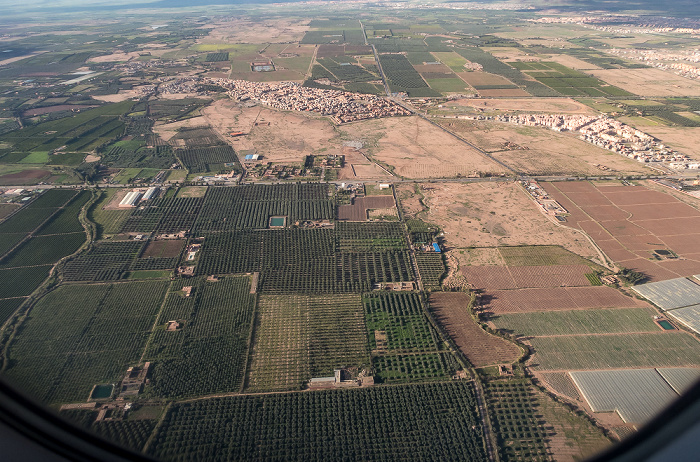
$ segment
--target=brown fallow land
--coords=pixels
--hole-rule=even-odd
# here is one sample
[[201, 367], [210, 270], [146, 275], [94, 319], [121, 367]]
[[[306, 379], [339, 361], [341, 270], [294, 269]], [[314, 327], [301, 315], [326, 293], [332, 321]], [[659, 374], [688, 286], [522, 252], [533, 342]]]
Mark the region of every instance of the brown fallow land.
[[478, 367], [497, 364], [509, 364], [518, 360], [522, 354], [521, 348], [514, 344], [497, 336], [489, 334], [483, 330], [470, 314], [469, 305], [470, 298], [468, 294], [460, 292], [443, 292], [431, 294], [429, 300], [430, 309], [437, 321], [473, 366]]
[[593, 272], [588, 265], [551, 265], [549, 266], [519, 266], [515, 267], [505, 266], [470, 266], [462, 268], [462, 272], [472, 287], [476, 289], [505, 289], [590, 286], [590, 282], [585, 274]]
[[342, 205], [338, 207], [338, 220], [355, 221], [367, 221], [368, 218], [367, 211], [374, 209], [382, 209], [395, 208], [395, 203], [393, 195], [384, 195], [382, 196], [374, 196], [357, 198], [354, 200], [352, 205]]
[[185, 242], [184, 240], [166, 239], [168, 240], [162, 240], [152, 241], [148, 244], [141, 257], [142, 258], [166, 258], [179, 257]]
[[[642, 272], [652, 281], [688, 276], [700, 273], [700, 241], [696, 232], [700, 224], [700, 211], [663, 192], [651, 190], [643, 186], [597, 186], [589, 182], [561, 182], [544, 184], [546, 191], [568, 211], [567, 225], [585, 231], [596, 243], [617, 265]], [[656, 258], [653, 250], [671, 250], [677, 258]]]

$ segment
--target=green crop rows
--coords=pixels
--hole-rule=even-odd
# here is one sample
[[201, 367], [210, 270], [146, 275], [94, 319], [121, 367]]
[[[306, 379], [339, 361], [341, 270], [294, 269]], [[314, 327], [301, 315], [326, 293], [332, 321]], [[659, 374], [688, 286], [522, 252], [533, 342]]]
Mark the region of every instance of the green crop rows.
[[152, 456], [177, 461], [191, 460], [195, 457], [205, 457], [213, 461], [234, 460], [262, 461], [267, 460], [371, 460], [382, 461], [405, 460], [481, 461], [486, 459], [480, 421], [476, 412], [476, 398], [470, 382], [453, 382], [351, 390], [322, 391], [307, 393], [221, 398], [174, 405], [168, 413], [148, 452]]
[[[153, 393], [159, 396], [174, 398], [197, 395], [240, 391], [246, 361], [251, 324], [255, 303], [255, 296], [250, 294], [250, 279], [246, 277], [227, 277], [215, 282], [207, 282], [202, 278], [192, 281], [178, 281], [172, 286], [149, 343], [145, 356], [146, 360], [157, 361], [153, 375]], [[167, 321], [179, 321], [183, 326], [175, 331], [165, 331]], [[191, 297], [185, 297], [180, 290], [185, 284], [194, 287]]]
[[126, 219], [121, 228], [121, 232], [156, 233], [177, 233], [181, 231], [189, 231], [194, 224], [204, 201], [202, 198], [177, 198], [171, 197], [169, 198], [160, 198], [151, 200], [146, 206], [133, 209], [131, 215]]
[[269, 216], [287, 216], [289, 222], [300, 220], [315, 220], [332, 219], [335, 215], [334, 203], [328, 198], [328, 185], [318, 184], [291, 184], [274, 186], [258, 185], [249, 185], [232, 188], [210, 188], [205, 197], [205, 201], [195, 227], [196, 233], [240, 229], [259, 229], [268, 227]]
[[224, 172], [227, 173], [233, 170], [240, 170], [240, 165], [237, 157], [233, 149], [229, 146], [215, 146], [213, 147], [206, 147], [192, 148], [181, 150], [176, 150], [176, 154], [185, 167], [192, 173], [202, 173], [207, 172], [220, 173]]
[[42, 298], [32, 309], [32, 316], [23, 326], [23, 335], [19, 336], [9, 349], [10, 367], [5, 371], [6, 377], [16, 383], [20, 383], [32, 394], [44, 402], [65, 402], [86, 400], [93, 384], [114, 382], [125, 372], [128, 365], [138, 361], [165, 293], [167, 282], [141, 282], [106, 285], [69, 285], [60, 287]]
[[360, 295], [310, 296], [291, 294], [282, 296], [261, 296], [256, 317], [254, 340], [248, 377], [248, 390], [253, 391], [275, 391], [300, 389], [303, 384], [313, 377], [332, 376], [334, 369], [341, 367], [359, 367], [369, 365], [366, 335]]
[[220, 52], [216, 53], [208, 53], [206, 56], [205, 61], [208, 62], [217, 62], [228, 61], [229, 59], [229, 53], [227, 52]]
[[486, 393], [489, 412], [497, 435], [499, 455], [503, 462], [527, 460], [532, 461], [550, 461], [547, 445], [547, 432], [538, 424], [537, 409], [537, 400], [533, 395], [527, 382], [523, 381], [493, 381], [485, 384], [484, 388]]
[[394, 293], [371, 293], [363, 297], [367, 329], [377, 380], [390, 383], [423, 380], [448, 379], [460, 367], [452, 353], [442, 351], [444, 347], [439, 335], [428, 320], [418, 294], [410, 292], [398, 292]]
[[446, 270], [443, 262], [441, 253], [433, 252], [416, 252], [416, 261], [421, 277], [423, 284], [426, 289], [440, 289], [440, 281]]

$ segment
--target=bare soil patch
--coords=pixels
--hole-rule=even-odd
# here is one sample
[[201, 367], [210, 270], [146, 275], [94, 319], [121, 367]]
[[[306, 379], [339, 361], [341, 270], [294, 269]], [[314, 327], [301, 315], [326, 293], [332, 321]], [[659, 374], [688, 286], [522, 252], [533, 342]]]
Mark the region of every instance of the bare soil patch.
[[[263, 162], [284, 163], [302, 163], [306, 155], [319, 154], [341, 154], [340, 138], [332, 124], [325, 118], [298, 113], [276, 111], [261, 107], [242, 107], [229, 100], [218, 100], [202, 110], [202, 114], [207, 121], [224, 139], [228, 139], [236, 151], [249, 150], [263, 156]], [[232, 138], [228, 135], [232, 132], [243, 132], [247, 135]]]
[[89, 58], [88, 62], [100, 63], [115, 62], [124, 62], [129, 61], [133, 59], [137, 59], [139, 56], [139, 52], [130, 52], [126, 53], [122, 52], [112, 53], [112, 54], [93, 57]]
[[[647, 174], [651, 171], [642, 164], [584, 141], [570, 133], [558, 133], [543, 127], [518, 126], [504, 123], [446, 119], [436, 119], [436, 122], [458, 133], [470, 142], [520, 172], [535, 175], [599, 175], [613, 172], [643, 174]], [[597, 165], [606, 166], [608, 170], [601, 170]], [[513, 148], [518, 145], [521, 149]]]
[[27, 184], [35, 184], [51, 175], [50, 171], [38, 169], [27, 169], [29, 170], [24, 170], [14, 173], [2, 175], [0, 177], [0, 185]]
[[168, 240], [158, 240], [149, 242], [140, 258], [170, 258], [179, 256], [186, 241], [183, 240], [166, 239]]
[[509, 364], [518, 360], [522, 354], [522, 348], [500, 337], [487, 333], [473, 318], [468, 307], [470, 297], [465, 293], [457, 293], [444, 292], [431, 294], [429, 300], [430, 308], [436, 320], [448, 334], [460, 350], [475, 367], [480, 367], [497, 364]]
[[561, 310], [593, 309], [598, 308], [630, 308], [648, 306], [647, 304], [639, 300], [624, 295], [615, 289], [604, 286], [594, 286], [592, 287], [580, 287], [566, 288], [562, 287], [548, 288], [539, 288], [508, 290], [489, 290], [482, 295], [480, 305], [486, 314], [495, 314], [542, 311]]
[[197, 198], [206, 196], [207, 187], [203, 186], [185, 186], [180, 189], [177, 194], [177, 197], [192, 197]]
[[526, 97], [531, 95], [524, 90], [517, 88], [511, 89], [478, 89], [476, 90], [481, 96], [486, 97], [494, 98], [509, 97]]
[[613, 69], [591, 70], [589, 73], [610, 84], [617, 86], [634, 94], [641, 96], [700, 96], [700, 82], [676, 75], [676, 74], [659, 69], [651, 68], [646, 69]]
[[212, 31], [205, 37], [201, 38], [197, 43], [258, 43], [262, 44], [271, 43], [298, 42], [308, 29], [308, 20], [292, 18], [272, 18], [261, 21], [252, 18], [236, 17], [209, 24], [205, 27], [213, 27]]
[[19, 208], [19, 206], [14, 204], [0, 204], [0, 219], [2, 219], [12, 213]]
[[[566, 224], [586, 231], [599, 245], [604, 252], [619, 265], [645, 273], [652, 281], [696, 274], [700, 268], [700, 242], [697, 238], [697, 227], [700, 222], [700, 211], [671, 195], [659, 190], [654, 191], [641, 186], [626, 186], [614, 187], [596, 186], [589, 182], [546, 183], [545, 190], [570, 213]], [[672, 261], [653, 258], [652, 250], [672, 250], [679, 258]], [[613, 214], [613, 210], [620, 211]]]
[[419, 117], [414, 116], [369, 120], [345, 125], [339, 129], [348, 139], [361, 141], [371, 160], [375, 160], [392, 167], [394, 173], [409, 178], [453, 177], [457, 175], [468, 176], [477, 176], [481, 173], [495, 174], [504, 172], [503, 168], [464, 143]]
[[551, 287], [573, 287], [590, 286], [590, 282], [584, 274], [592, 272], [590, 267], [585, 265], [550, 265], [548, 266], [528, 266], [516, 267], [494, 266], [469, 266], [462, 269], [466, 278], [474, 288], [486, 289], [544, 288]]
[[[451, 183], [422, 185], [426, 204], [429, 208], [422, 218], [441, 226], [445, 233], [445, 245], [450, 248], [513, 246], [524, 245], [559, 245], [587, 259], [597, 254], [586, 238], [568, 228], [560, 226], [547, 219], [519, 185], [512, 182], [481, 182], [472, 184]], [[517, 215], [512, 215], [514, 210], [518, 211]]]
[[548, 113], [595, 114], [595, 111], [583, 104], [570, 98], [526, 98], [489, 100], [468, 98], [450, 101], [449, 105], [469, 106], [487, 110], [514, 111], [532, 113]]

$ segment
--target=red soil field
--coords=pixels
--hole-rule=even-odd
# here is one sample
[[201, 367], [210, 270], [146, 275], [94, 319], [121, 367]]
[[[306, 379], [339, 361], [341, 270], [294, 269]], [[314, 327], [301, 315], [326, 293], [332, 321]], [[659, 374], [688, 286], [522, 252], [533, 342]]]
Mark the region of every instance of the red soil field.
[[159, 240], [150, 242], [142, 254], [141, 258], [145, 258], [149, 257], [156, 258], [170, 258], [179, 256], [185, 242], [184, 240], [176, 240]]
[[550, 265], [548, 266], [520, 266], [516, 267], [494, 266], [471, 266], [463, 268], [462, 271], [467, 280], [474, 288], [483, 289], [487, 288], [492, 290], [497, 289], [563, 287], [588, 286], [590, 283], [584, 274], [593, 272], [587, 265]]
[[447, 333], [460, 350], [475, 367], [480, 367], [497, 364], [509, 364], [517, 361], [522, 353], [521, 348], [511, 342], [485, 332], [472, 317], [468, 310], [469, 296], [465, 293], [454, 293], [445, 292], [431, 294], [429, 300], [430, 308], [436, 320]]
[[[696, 274], [700, 268], [700, 211], [681, 202], [671, 195], [648, 189], [642, 186], [595, 186], [589, 182], [558, 182], [543, 185], [551, 197], [556, 200], [571, 214], [567, 219], [567, 225], [584, 230], [614, 262], [621, 266], [645, 273], [653, 281]], [[670, 249], [680, 258], [672, 260], [653, 260], [652, 250]]]
[[393, 195], [379, 195], [377, 196], [371, 196], [355, 199], [352, 205], [342, 205], [338, 207], [338, 220], [357, 221], [367, 221], [367, 209], [377, 209], [394, 207], [395, 203]]
[[51, 172], [44, 170], [32, 169], [30, 170], [25, 170], [10, 174], [0, 176], [0, 185], [25, 184], [29, 183], [34, 184], [51, 175]]
[[644, 302], [624, 295], [612, 288], [604, 286], [591, 286], [593, 287], [553, 288], [541, 288], [510, 290], [494, 290], [485, 292], [482, 296], [481, 306], [485, 312], [496, 314], [519, 312], [604, 308], [625, 308], [647, 306]]

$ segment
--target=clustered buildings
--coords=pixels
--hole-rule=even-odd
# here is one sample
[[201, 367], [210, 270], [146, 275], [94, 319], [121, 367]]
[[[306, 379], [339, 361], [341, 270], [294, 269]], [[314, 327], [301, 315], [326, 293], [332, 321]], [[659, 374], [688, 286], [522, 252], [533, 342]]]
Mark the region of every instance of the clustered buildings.
[[654, 137], [612, 118], [576, 115], [538, 115], [518, 114], [516, 115], [500, 115], [493, 118], [499, 121], [532, 126], [543, 126], [558, 131], [580, 132], [580, 139], [641, 162], [667, 162], [669, 167], [677, 169], [700, 169], [700, 163], [692, 161], [687, 155], [678, 152], [658, 142]]
[[266, 83], [224, 79], [208, 79], [208, 83], [226, 88], [230, 97], [240, 101], [252, 100], [276, 109], [300, 111], [310, 111], [330, 116], [338, 123], [391, 116], [410, 115], [409, 111], [389, 100], [378, 96], [358, 94], [337, 90], [318, 89], [304, 87], [294, 82]]

